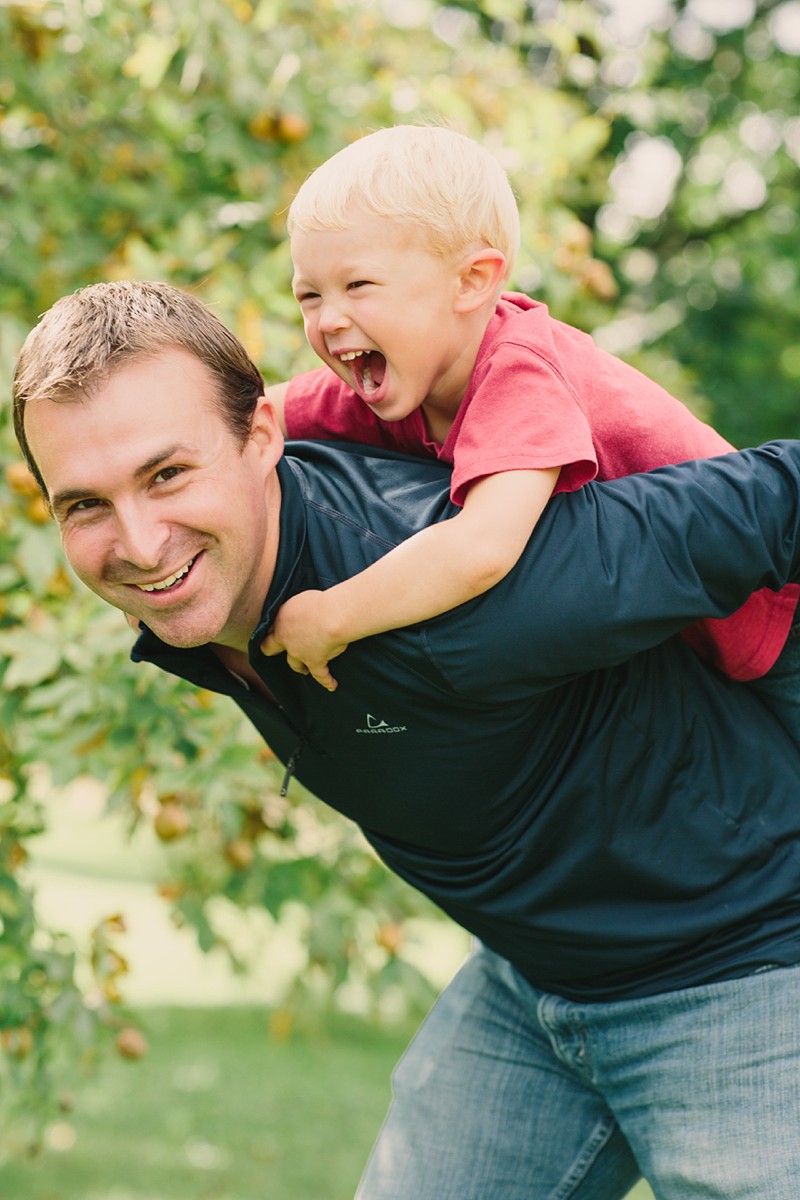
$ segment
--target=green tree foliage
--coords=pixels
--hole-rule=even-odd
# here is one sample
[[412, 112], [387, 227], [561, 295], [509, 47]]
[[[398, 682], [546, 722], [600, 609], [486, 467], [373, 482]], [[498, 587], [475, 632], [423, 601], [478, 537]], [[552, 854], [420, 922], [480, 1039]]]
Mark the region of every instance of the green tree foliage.
[[717, 422], [738, 443], [798, 432], [794, 390], [800, 371], [794, 337], [797, 300], [797, 163], [800, 158], [796, 57], [800, 44], [796, 4], [626, 3], [396, 0], [21, 0], [0, 6], [0, 405], [0, 706], [0, 1121], [55, 1102], [60, 1064], [90, 1055], [121, 1024], [119, 922], [110, 917], [77, 948], [38, 922], [26, 870], [26, 845], [46, 819], [30, 785], [32, 767], [48, 770], [56, 787], [88, 772], [107, 785], [110, 804], [131, 829], [146, 821], [174, 845], [172, 878], [161, 887], [179, 919], [194, 926], [204, 948], [220, 943], [209, 900], [221, 895], [242, 906], [261, 905], [279, 920], [289, 899], [308, 906], [308, 967], [297, 988], [367, 984], [374, 995], [421, 986], [401, 952], [402, 921], [422, 904], [367, 854], [355, 832], [293, 786], [281, 797], [279, 769], [232, 707], [127, 660], [131, 634], [121, 617], [82, 592], [63, 565], [56, 535], [11, 437], [8, 402], [14, 357], [28, 328], [58, 296], [101, 278], [155, 278], [192, 288], [237, 331], [269, 382], [314, 365], [292, 296], [283, 216], [296, 186], [321, 160], [369, 128], [418, 119], [446, 120], [484, 141], [503, 158], [520, 200], [524, 236], [515, 285], [547, 301], [555, 315], [588, 329]]
[[[487, 37], [511, 47], [542, 85], [575, 98], [607, 129], [607, 141], [584, 169], [565, 168], [559, 198], [593, 234], [596, 253], [611, 268], [620, 293], [613, 316], [598, 314], [579, 292], [576, 306], [556, 306], [578, 325], [593, 329], [600, 344], [634, 362], [700, 410], [736, 445], [750, 445], [773, 436], [800, 436], [800, 355], [795, 347], [798, 312], [798, 165], [800, 161], [800, 104], [799, 99], [800, 9], [786, 0], [744, 0], [726, 5], [712, 0], [600, 0], [596, 3], [574, 3], [455, 0], [453, 5], [476, 21]], [[535, 259], [530, 281], [552, 302], [555, 294], [548, 279], [540, 280]]]

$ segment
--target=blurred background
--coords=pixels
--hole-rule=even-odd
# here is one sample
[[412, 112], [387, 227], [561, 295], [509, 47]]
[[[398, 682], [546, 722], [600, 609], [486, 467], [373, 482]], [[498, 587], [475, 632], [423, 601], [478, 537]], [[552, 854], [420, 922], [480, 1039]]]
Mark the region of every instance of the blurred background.
[[798, 166], [800, 162], [799, 0], [215, 0], [0, 0], [0, 843], [0, 1192], [5, 1200], [234, 1200], [348, 1198], [387, 1103], [389, 1069], [420, 1015], [467, 951], [466, 938], [379, 866], [352, 828], [293, 785], [282, 799], [277, 765], [236, 713], [213, 697], [127, 661], [131, 633], [120, 616], [81, 592], [62, 563], [58, 539], [10, 433], [10, 381], [18, 348], [39, 315], [62, 294], [99, 279], [156, 278], [196, 291], [239, 334], [270, 383], [314, 365], [291, 292], [284, 213], [298, 184], [323, 159], [371, 128], [415, 120], [443, 120], [482, 140], [507, 168], [520, 203], [524, 241], [513, 283], [663, 384], [738, 446], [800, 433]]

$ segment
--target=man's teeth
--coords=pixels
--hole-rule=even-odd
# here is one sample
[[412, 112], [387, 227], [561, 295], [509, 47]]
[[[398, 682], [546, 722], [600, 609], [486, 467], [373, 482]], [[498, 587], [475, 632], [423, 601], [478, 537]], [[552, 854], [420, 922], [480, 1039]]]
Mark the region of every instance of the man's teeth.
[[193, 558], [186, 566], [166, 579], [150, 585], [138, 585], [140, 589], [146, 592], [154, 592], [168, 589], [187, 575], [195, 560]]

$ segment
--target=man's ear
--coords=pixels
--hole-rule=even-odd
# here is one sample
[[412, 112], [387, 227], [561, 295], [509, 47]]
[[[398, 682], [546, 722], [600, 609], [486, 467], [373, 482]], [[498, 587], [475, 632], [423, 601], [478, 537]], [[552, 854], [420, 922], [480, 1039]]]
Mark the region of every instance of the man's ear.
[[502, 284], [506, 268], [506, 258], [499, 249], [484, 247], [467, 255], [462, 262], [459, 272], [458, 290], [455, 302], [455, 311], [463, 313], [472, 312], [481, 307], [486, 303], [494, 300]]
[[263, 394], [258, 399], [252, 416], [249, 442], [264, 460], [267, 469], [273, 469], [281, 457], [284, 446], [284, 438], [281, 429], [280, 419], [273, 401]]

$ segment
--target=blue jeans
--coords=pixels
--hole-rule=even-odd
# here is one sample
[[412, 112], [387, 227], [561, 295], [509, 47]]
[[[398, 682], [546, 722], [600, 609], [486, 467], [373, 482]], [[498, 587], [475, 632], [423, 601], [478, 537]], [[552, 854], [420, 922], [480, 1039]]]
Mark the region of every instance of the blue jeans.
[[795, 619], [784, 647], [777, 661], [767, 674], [746, 685], [756, 690], [788, 730], [796, 743], [800, 746], [800, 613]]
[[795, 1200], [800, 1197], [800, 967], [763, 970], [746, 978], [629, 1001], [580, 1005], [535, 990], [505, 961], [479, 945], [438, 1001], [394, 1074], [394, 1100], [355, 1200], [621, 1200], [643, 1174], [659, 1200]]

